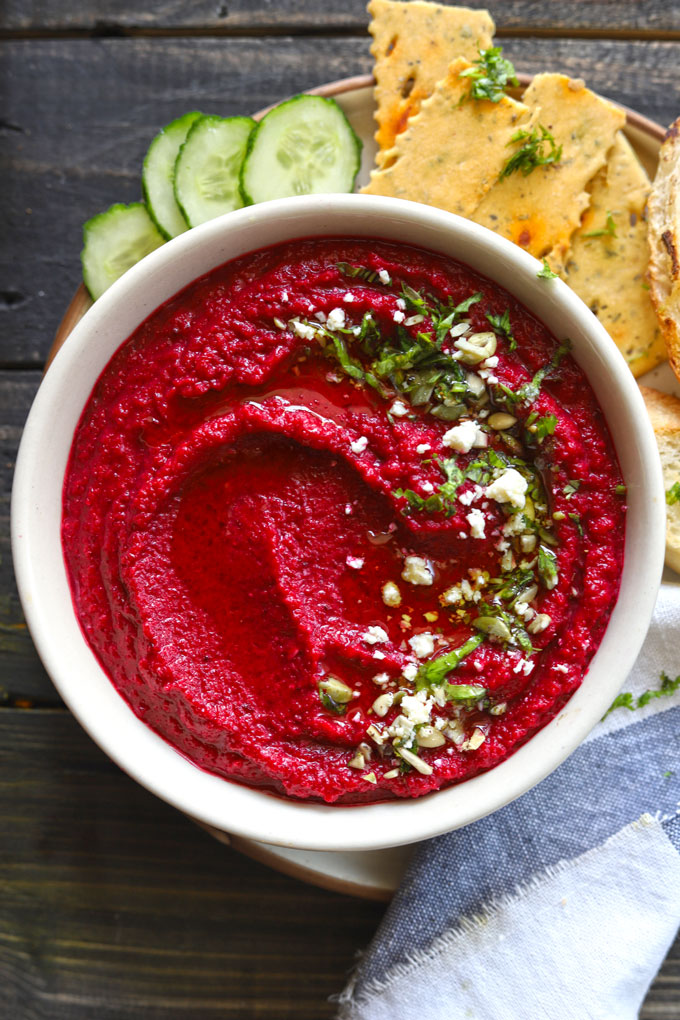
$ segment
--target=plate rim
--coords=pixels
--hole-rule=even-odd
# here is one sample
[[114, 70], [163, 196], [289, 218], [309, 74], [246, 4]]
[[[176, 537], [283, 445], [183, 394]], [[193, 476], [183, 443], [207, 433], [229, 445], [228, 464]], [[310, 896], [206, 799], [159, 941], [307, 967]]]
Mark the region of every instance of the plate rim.
[[[201, 822], [196, 822], [208, 833], [222, 843], [262, 864], [303, 882], [332, 891], [373, 901], [389, 902], [394, 889], [373, 884], [368, 880], [363, 883], [332, 874], [329, 870], [292, 860], [281, 853], [282, 848], [226, 833]], [[82, 282], [73, 295], [58, 326], [46, 360], [44, 371], [48, 370], [58, 350], [92, 303]], [[376, 84], [372, 74], [364, 74], [337, 79], [306, 90], [307, 94], [332, 98], [371, 88]], [[660, 146], [666, 135], [666, 130], [661, 125], [621, 103], [614, 103], [626, 112], [626, 125], [638, 130]], [[519, 92], [531, 83], [534, 75], [518, 72]], [[254, 113], [254, 119], [259, 120], [276, 104], [272, 104]], [[377, 852], [388, 855], [404, 848], [388, 848]], [[367, 851], [344, 851], [357, 858]], [[306, 855], [316, 853], [326, 856], [326, 851], [305, 851]]]

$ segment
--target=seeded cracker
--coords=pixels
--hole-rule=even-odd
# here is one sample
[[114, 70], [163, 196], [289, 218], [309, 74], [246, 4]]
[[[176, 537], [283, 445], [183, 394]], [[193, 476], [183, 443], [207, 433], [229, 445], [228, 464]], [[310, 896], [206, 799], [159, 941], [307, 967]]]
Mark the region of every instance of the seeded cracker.
[[537, 166], [526, 176], [520, 171], [514, 172], [498, 182], [487, 194], [470, 218], [501, 234], [539, 258], [546, 257], [554, 270], [559, 271], [564, 264], [572, 234], [579, 225], [582, 213], [589, 203], [587, 184], [604, 164], [617, 132], [625, 122], [625, 112], [586, 89], [582, 82], [560, 74], [546, 73], [537, 75], [522, 97], [526, 106], [537, 113], [537, 122], [551, 133], [557, 147], [562, 146], [561, 160], [546, 166]]
[[498, 103], [470, 98], [470, 78], [460, 77], [461, 72], [474, 66], [463, 58], [457, 58], [450, 66], [446, 77], [438, 83], [432, 96], [424, 100], [419, 113], [409, 119], [407, 129], [396, 138], [393, 148], [385, 154], [384, 169], [373, 171], [370, 182], [361, 192], [415, 200], [468, 217], [496, 181], [508, 156], [508, 143], [515, 132], [526, 125], [531, 112], [525, 105], [505, 96]]
[[626, 138], [619, 132], [605, 167], [599, 171], [591, 185], [591, 200], [580, 227], [574, 235], [563, 278], [599, 318], [623, 354], [636, 378], [666, 359], [666, 351], [646, 282], [648, 259], [647, 224], [644, 216], [650, 181]]
[[652, 298], [666, 345], [670, 362], [674, 372], [680, 379], [680, 118], [670, 126], [659, 153], [659, 164], [648, 202], [649, 248], [649, 278]]
[[445, 76], [450, 62], [459, 55], [471, 61], [477, 59], [479, 50], [490, 48], [495, 27], [488, 11], [446, 6], [414, 0], [405, 3], [388, 0], [371, 0], [367, 7], [372, 19], [369, 29], [373, 37], [371, 52], [375, 60], [375, 90], [378, 154], [376, 158], [378, 166], [383, 166], [386, 151], [392, 148], [395, 137], [405, 128], [409, 117], [418, 112], [422, 100], [431, 95], [437, 82]]

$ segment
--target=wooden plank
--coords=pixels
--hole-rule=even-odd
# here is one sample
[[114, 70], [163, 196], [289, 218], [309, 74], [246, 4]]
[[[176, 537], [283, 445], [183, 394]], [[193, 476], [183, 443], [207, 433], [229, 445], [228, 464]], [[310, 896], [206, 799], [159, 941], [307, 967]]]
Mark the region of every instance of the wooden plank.
[[341, 988], [357, 949], [369, 941], [385, 907], [317, 889], [277, 874], [223, 846], [175, 810], [150, 795], [111, 764], [65, 711], [0, 711], [0, 825], [4, 834], [0, 846], [0, 1016], [28, 1020], [122, 1020], [172, 1017], [295, 1020], [317, 1020], [335, 1013], [326, 998]]
[[[249, 0], [204, 0], [160, 3], [145, 7], [126, 0], [102, 0], [96, 5], [73, 5], [64, 0], [8, 0], [0, 17], [0, 29], [17, 32], [73, 31], [106, 32], [197, 30], [224, 33], [254, 31], [266, 33], [286, 31], [364, 31], [368, 19], [365, 0], [332, 0], [320, 5], [316, 0], [280, 0], [256, 4]], [[503, 4], [489, 5], [499, 30], [541, 30], [556, 34], [578, 30], [586, 32], [603, 32], [608, 35], [624, 32], [659, 34], [680, 32], [680, 4], [676, 1], [640, 0], [599, 0], [564, 3], [559, 0], [507, 0]]]
[[9, 534], [9, 515], [11, 487], [16, 455], [23, 426], [40, 379], [39, 372], [0, 372], [0, 704], [27, 701], [60, 705], [60, 699], [40, 662], [27, 629], [17, 594], [12, 565]]
[[[4, 43], [3, 52], [6, 81], [4, 112], [5, 185], [0, 194], [0, 216], [9, 226], [0, 239], [0, 321], [5, 325], [0, 340], [0, 365], [39, 365], [45, 357], [61, 315], [78, 283], [82, 221], [114, 202], [138, 199], [140, 165], [149, 141], [161, 125], [188, 109], [199, 108], [227, 115], [253, 111], [286, 96], [329, 80], [371, 70], [367, 39], [338, 38], [326, 47], [313, 38], [247, 39], [134, 39], [126, 40], [43, 40]], [[676, 71], [680, 57], [680, 43], [531, 39], [508, 39], [506, 50], [522, 71], [556, 68], [584, 77], [592, 87], [666, 124], [677, 114]]]
[[[125, 776], [92, 744], [68, 713], [56, 710], [19, 711], [0, 709], [0, 825], [4, 836], [0, 844], [0, 1016], [28, 1020], [174, 1020], [178, 1017], [291, 1020], [320, 1020], [335, 1014], [326, 997], [340, 990], [357, 951], [370, 941], [384, 907], [330, 893], [288, 879], [229, 850]], [[676, 1017], [680, 991], [680, 944], [677, 940], [646, 1001], [641, 1020]]]

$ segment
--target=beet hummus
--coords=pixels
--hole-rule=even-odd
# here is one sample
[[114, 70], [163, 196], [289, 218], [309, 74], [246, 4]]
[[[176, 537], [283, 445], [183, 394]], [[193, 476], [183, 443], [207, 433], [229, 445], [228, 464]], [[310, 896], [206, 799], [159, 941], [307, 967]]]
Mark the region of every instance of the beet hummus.
[[412, 797], [459, 782], [502, 761], [556, 714], [580, 683], [602, 636], [618, 592], [623, 556], [626, 493], [607, 426], [590, 387], [567, 348], [507, 292], [462, 264], [425, 251], [384, 241], [326, 238], [297, 241], [241, 257], [193, 283], [150, 316], [115, 354], [95, 386], [75, 435], [64, 487], [63, 543], [77, 616], [88, 641], [115, 686], [139, 717], [199, 767], [233, 780], [300, 798], [349, 803]]

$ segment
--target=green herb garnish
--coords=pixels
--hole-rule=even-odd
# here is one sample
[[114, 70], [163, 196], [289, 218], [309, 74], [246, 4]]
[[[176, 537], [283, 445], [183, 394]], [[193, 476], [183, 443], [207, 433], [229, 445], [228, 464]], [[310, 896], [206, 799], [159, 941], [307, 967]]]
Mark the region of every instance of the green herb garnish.
[[458, 684], [453, 684], [449, 682], [447, 686], [446, 697], [447, 701], [460, 702], [474, 702], [486, 697], [487, 689], [480, 685]]
[[518, 347], [512, 331], [509, 315], [509, 311], [507, 308], [502, 316], [494, 315], [488, 312], [486, 316], [489, 323], [496, 332], [505, 337], [509, 345], [509, 350], [513, 351]]
[[340, 262], [335, 265], [344, 275], [350, 278], [359, 278], [371, 283], [378, 280], [378, 272], [367, 267], [358, 265], [354, 265], [344, 262]]
[[550, 590], [556, 586], [558, 578], [557, 563], [556, 554], [544, 546], [539, 546], [538, 555], [538, 573], [545, 587]]
[[[627, 488], [625, 484], [619, 484], [614, 487], [614, 493], [617, 495], [625, 495], [627, 492]], [[680, 496], [680, 489], [679, 491], [679, 498]]]
[[578, 532], [582, 538], [584, 534], [583, 528], [581, 522], [581, 518], [580, 514], [576, 513], [569, 513], [568, 516], [575, 524]]
[[558, 274], [552, 271], [547, 261], [544, 257], [542, 260], [542, 268], [537, 274], [537, 278], [544, 279], [553, 279], [558, 277]]
[[497, 104], [504, 96], [507, 85], [518, 86], [518, 81], [513, 64], [502, 56], [502, 47], [493, 47], [486, 50], [479, 50], [480, 59], [474, 62], [475, 66], [461, 72], [460, 77], [471, 78], [470, 97], [477, 100], [487, 100]]
[[612, 213], [608, 211], [606, 217], [606, 224], [605, 228], [584, 234], [581, 236], [585, 239], [595, 238], [607, 236], [615, 237], [617, 236], [615, 224]]
[[579, 490], [581, 483], [579, 480], [574, 479], [567, 482], [563, 488], [563, 493], [568, 501], [571, 497], [571, 496]]
[[555, 415], [549, 415], [536, 420], [533, 432], [539, 442], [542, 442], [544, 438], [555, 433], [557, 423], [557, 419]]
[[557, 368], [564, 357], [571, 350], [571, 341], [567, 339], [561, 343], [549, 363], [539, 369], [534, 375], [531, 381], [523, 385], [515, 394], [515, 399], [521, 402], [528, 403], [532, 403], [539, 395], [541, 386], [544, 380]]
[[680, 688], [680, 675], [673, 680], [663, 671], [660, 675], [661, 685], [659, 689], [651, 689], [643, 692], [636, 700], [630, 691], [622, 693], [615, 698], [603, 719], [616, 709], [623, 707], [631, 711], [644, 707], [653, 699], [670, 696]]
[[461, 646], [425, 663], [421, 666], [415, 679], [416, 689], [420, 690], [441, 685], [449, 674], [456, 669], [462, 660], [479, 646], [484, 639], [482, 634], [478, 634], [471, 637]]
[[499, 181], [519, 170], [523, 176], [527, 176], [539, 166], [557, 163], [562, 157], [562, 146], [557, 146], [553, 136], [548, 129], [541, 124], [530, 132], [524, 129], [517, 131], [511, 138], [509, 144], [522, 141], [522, 145], [506, 162], [501, 172]]
[[671, 506], [680, 500], [680, 482], [676, 482], [671, 488], [666, 491], [666, 501], [667, 505]]

